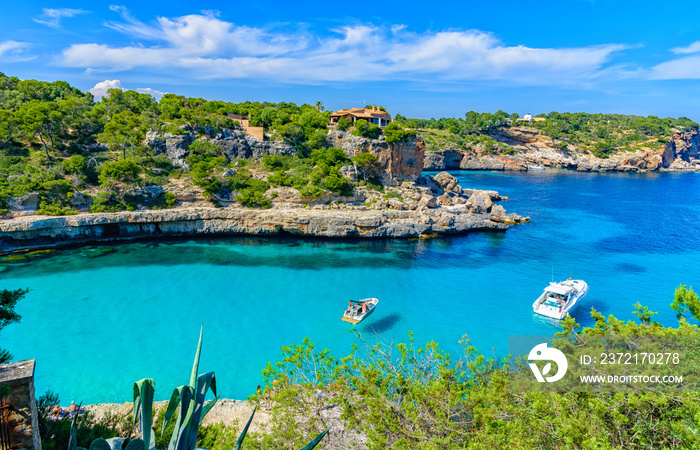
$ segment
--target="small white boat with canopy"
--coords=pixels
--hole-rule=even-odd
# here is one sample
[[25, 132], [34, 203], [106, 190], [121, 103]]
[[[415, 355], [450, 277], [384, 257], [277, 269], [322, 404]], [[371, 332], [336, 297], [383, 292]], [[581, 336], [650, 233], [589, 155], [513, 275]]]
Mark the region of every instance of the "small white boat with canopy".
[[588, 291], [588, 286], [586, 282], [582, 280], [573, 280], [569, 279], [561, 282], [552, 282], [545, 288], [543, 293], [533, 304], [533, 309], [535, 313], [556, 319], [562, 319], [570, 313], [581, 301]]
[[341, 320], [354, 324], [359, 323], [372, 313], [375, 309], [378, 303], [378, 298], [367, 298], [360, 300], [350, 300], [347, 308]]

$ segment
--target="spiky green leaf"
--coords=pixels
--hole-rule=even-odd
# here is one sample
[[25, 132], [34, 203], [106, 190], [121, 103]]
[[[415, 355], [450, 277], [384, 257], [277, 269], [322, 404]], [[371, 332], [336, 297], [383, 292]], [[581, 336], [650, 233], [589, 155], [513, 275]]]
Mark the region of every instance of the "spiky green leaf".
[[[169, 421], [179, 404], [179, 410], [178, 415], [171, 438], [169, 442], [168, 450], [174, 450], [182, 448], [186, 443], [186, 439], [182, 438], [189, 435], [183, 430], [187, 430], [189, 421], [191, 405], [194, 395], [193, 388], [188, 385], [184, 385], [175, 389], [171, 397], [166, 413], [166, 417]], [[163, 428], [168, 424], [165, 421]]]
[[154, 438], [152, 435], [152, 408], [155, 389], [155, 383], [153, 379], [149, 378], [145, 378], [135, 383], [133, 387], [133, 408], [134, 424], [139, 417], [139, 426], [144, 443], [148, 442], [152, 444], [148, 446], [149, 450], [154, 448]]
[[168, 403], [166, 411], [162, 428], [161, 435], [162, 436], [164, 432], [176, 410], [181, 401], [182, 391], [186, 386], [179, 386], [181, 387], [175, 388]]
[[134, 439], [129, 442], [124, 450], [145, 450], [145, 444], [143, 440], [139, 439]]
[[323, 438], [330, 429], [332, 427], [330, 426], [320, 434], [312, 441], [306, 446], [299, 450], [311, 450], [317, 446], [318, 444]]
[[70, 434], [69, 441], [68, 450], [86, 450], [81, 447], [77, 447], [77, 420], [82, 403], [82, 401], [78, 406], [73, 415], [71, 422]]
[[203, 324], [200, 328], [200, 332], [198, 344], [196, 352], [192, 371], [189, 385], [194, 389], [196, 388], [196, 384], [198, 377], [198, 369], [200, 358], [202, 345], [203, 329]]
[[[100, 438], [93, 440], [88, 450], [122, 450], [123, 444], [126, 439], [125, 438], [115, 437], [116, 438], [104, 439]], [[127, 446], [125, 450], [146, 450], [142, 440], [136, 439], [130, 442]]]
[[247, 433], [249, 427], [253, 419], [254, 415], [256, 411], [255, 407], [247, 423], [242, 431], [240, 436], [239, 437], [233, 450], [240, 450], [242, 444]]
[[[189, 423], [189, 428], [188, 449], [193, 448], [196, 443], [197, 434], [202, 420], [204, 416], [204, 404], [206, 395], [210, 389], [216, 397], [216, 378], [214, 372], [209, 372], [199, 376], [197, 380], [197, 388], [193, 404], [191, 420]], [[211, 407], [206, 410], [208, 411]]]

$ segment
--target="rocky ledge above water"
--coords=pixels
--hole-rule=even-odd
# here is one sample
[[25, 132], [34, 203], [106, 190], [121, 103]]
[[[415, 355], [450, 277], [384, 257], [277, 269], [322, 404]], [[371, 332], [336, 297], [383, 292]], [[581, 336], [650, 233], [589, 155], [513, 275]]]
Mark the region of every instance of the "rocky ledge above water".
[[509, 225], [530, 220], [515, 214], [508, 214], [502, 206], [493, 202], [504, 199], [497, 192], [461, 188], [454, 177], [445, 172], [432, 177], [421, 177], [418, 183], [405, 182], [383, 194], [359, 190], [353, 198], [346, 198], [350, 203], [334, 201], [314, 205], [276, 202], [272, 209], [262, 210], [246, 209], [235, 204], [224, 208], [200, 207], [108, 213], [86, 214], [59, 217], [39, 216], [23, 216], [0, 221], [0, 253], [25, 249], [126, 239], [170, 236], [221, 235], [287, 235], [340, 238], [412, 238], [430, 235], [448, 235], [480, 230], [506, 230]]

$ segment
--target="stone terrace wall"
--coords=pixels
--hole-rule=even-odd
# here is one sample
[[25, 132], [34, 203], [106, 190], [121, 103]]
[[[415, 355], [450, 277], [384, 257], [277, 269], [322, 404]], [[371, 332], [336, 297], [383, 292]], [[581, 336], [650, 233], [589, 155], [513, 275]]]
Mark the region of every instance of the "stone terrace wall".
[[38, 414], [35, 396], [34, 379], [35, 359], [0, 365], [0, 384], [10, 386], [10, 395], [5, 399], [5, 403], [10, 405], [9, 423], [10, 435], [10, 447], [14, 449], [41, 450], [41, 441], [39, 433]]

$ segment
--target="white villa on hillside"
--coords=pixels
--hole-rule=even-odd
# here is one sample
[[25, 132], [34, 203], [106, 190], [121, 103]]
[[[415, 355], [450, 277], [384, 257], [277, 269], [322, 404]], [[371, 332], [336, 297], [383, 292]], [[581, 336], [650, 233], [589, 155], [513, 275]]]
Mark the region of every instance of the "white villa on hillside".
[[529, 123], [533, 122], [533, 121], [537, 122], [546, 120], [546, 118], [540, 117], [533, 117], [533, 113], [527, 113], [521, 118], [516, 119], [516, 121], [525, 121]]

